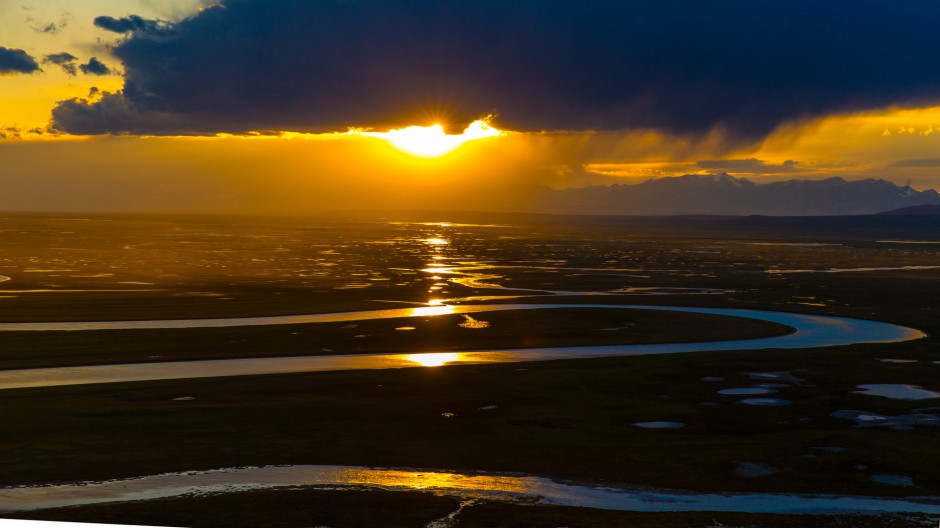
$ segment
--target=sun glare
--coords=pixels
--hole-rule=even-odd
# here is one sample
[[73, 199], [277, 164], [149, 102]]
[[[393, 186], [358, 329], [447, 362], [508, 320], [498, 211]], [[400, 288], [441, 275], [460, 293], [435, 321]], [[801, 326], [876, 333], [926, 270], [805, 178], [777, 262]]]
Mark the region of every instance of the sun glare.
[[447, 315], [455, 313], [455, 309], [454, 306], [442, 305], [413, 308], [410, 316], [417, 317]]
[[399, 150], [415, 156], [429, 158], [438, 157], [453, 151], [466, 142], [479, 139], [500, 136], [503, 132], [491, 126], [486, 118], [472, 122], [461, 134], [446, 134], [442, 125], [436, 124], [429, 126], [414, 126], [383, 132], [374, 132], [354, 131], [353, 133], [384, 139]]
[[426, 367], [435, 367], [458, 361], [460, 356], [456, 353], [418, 353], [408, 355], [406, 359]]

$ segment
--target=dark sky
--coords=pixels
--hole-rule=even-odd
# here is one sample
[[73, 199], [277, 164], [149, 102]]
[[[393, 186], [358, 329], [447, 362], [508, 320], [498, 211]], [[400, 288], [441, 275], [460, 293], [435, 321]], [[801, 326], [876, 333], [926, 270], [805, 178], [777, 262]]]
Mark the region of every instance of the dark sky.
[[468, 1], [386, 0], [227, 0], [175, 25], [141, 18], [100, 17], [95, 24], [123, 38], [113, 51], [126, 69], [124, 92], [93, 101], [63, 101], [54, 111], [54, 127], [75, 134], [124, 133], [158, 134], [236, 132], [253, 130], [334, 131], [352, 126], [379, 127], [422, 124], [439, 117], [457, 125], [493, 112], [500, 127], [516, 130], [613, 130], [650, 127], [693, 136], [720, 126], [738, 141], [760, 139], [782, 121], [892, 105], [919, 106], [940, 102], [940, 2], [933, 0], [486, 0]]

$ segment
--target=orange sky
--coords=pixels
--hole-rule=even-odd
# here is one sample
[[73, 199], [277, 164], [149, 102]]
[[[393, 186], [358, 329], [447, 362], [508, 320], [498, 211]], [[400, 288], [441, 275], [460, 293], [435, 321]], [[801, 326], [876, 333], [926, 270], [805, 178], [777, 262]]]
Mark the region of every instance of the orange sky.
[[728, 172], [759, 182], [795, 178], [884, 178], [903, 184], [910, 178], [915, 188], [940, 187], [940, 179], [933, 153], [940, 152], [940, 134], [931, 133], [931, 127], [940, 128], [940, 108], [914, 111], [885, 111], [867, 115], [833, 116], [812, 122], [783, 126], [761, 144], [730, 148], [718, 134], [698, 140], [672, 136], [654, 131], [514, 133], [468, 142], [449, 153], [435, 158], [425, 158], [402, 152], [380, 138], [340, 134], [286, 134], [282, 136], [248, 137], [25, 136], [19, 139], [0, 140], [1, 174], [6, 189], [0, 198], [0, 208], [11, 210], [238, 212], [300, 212], [381, 207], [431, 209], [524, 210], [527, 198], [539, 184], [559, 188], [594, 184], [633, 183], [655, 177], [724, 171], [698, 165], [704, 160], [761, 160], [765, 163], [732, 164]]
[[[532, 132], [503, 131], [503, 135], [470, 141], [439, 157], [423, 158], [398, 150], [382, 139], [368, 135], [324, 134], [296, 134], [289, 131], [263, 136], [220, 135], [213, 137], [76, 136], [29, 132], [47, 127], [55, 102], [72, 97], [85, 97], [93, 86], [102, 91], [118, 91], [124, 82], [120, 61], [108, 52], [116, 37], [90, 24], [97, 14], [121, 16], [131, 12], [171, 20], [189, 15], [206, 2], [183, 0], [169, 3], [65, 0], [32, 2], [29, 9], [0, 3], [0, 23], [5, 29], [2, 46], [25, 50], [35, 57], [67, 51], [85, 60], [94, 55], [114, 69], [108, 76], [68, 75], [52, 64], [43, 64], [39, 73], [0, 76], [0, 125], [5, 131], [0, 142], [0, 178], [6, 190], [0, 195], [0, 210], [96, 210], [217, 212], [303, 212], [374, 207], [523, 210], [530, 193], [539, 186], [567, 187], [637, 181], [681, 174], [727, 172], [759, 182], [795, 178], [883, 178], [920, 189], [940, 187], [940, 107], [905, 109], [883, 108], [857, 113], [781, 123], [765, 140], [731, 141], [719, 128], [701, 135], [679, 135], [652, 128], [597, 132], [588, 130]], [[36, 30], [48, 21], [69, 28], [53, 35]]]

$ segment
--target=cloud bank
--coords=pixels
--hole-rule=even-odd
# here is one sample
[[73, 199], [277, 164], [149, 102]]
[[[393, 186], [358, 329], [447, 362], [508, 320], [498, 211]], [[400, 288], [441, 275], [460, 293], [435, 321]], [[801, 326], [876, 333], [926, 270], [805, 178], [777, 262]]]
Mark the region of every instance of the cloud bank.
[[801, 172], [805, 170], [801, 167], [799, 162], [792, 160], [787, 160], [779, 164], [768, 163], [762, 160], [752, 158], [747, 159], [709, 160], [703, 160], [696, 162], [695, 166], [698, 168], [725, 173], [744, 174], [787, 173]]
[[399, 126], [436, 119], [463, 124], [484, 114], [497, 113], [500, 126], [520, 131], [652, 128], [696, 136], [718, 128], [741, 142], [762, 138], [783, 121], [892, 105], [915, 106], [940, 102], [940, 63], [934, 59], [938, 46], [935, 29], [940, 26], [940, 4], [929, 0], [894, 2], [882, 0], [726, 0], [718, 3], [695, 0], [481, 0], [460, 2], [427, 0], [226, 0], [176, 24], [136, 17], [97, 17], [96, 26], [125, 35], [113, 51], [125, 69], [125, 89], [95, 101], [76, 99], [62, 102], [53, 112], [53, 127], [71, 133], [205, 134], [259, 130], [331, 131], [353, 126], [374, 127]]
[[172, 26], [169, 22], [161, 20], [151, 20], [135, 15], [121, 18], [116, 18], [108, 16], [100, 16], [95, 18], [93, 22], [95, 26], [99, 27], [108, 31], [121, 34], [133, 32], [140, 34], [170, 34]]

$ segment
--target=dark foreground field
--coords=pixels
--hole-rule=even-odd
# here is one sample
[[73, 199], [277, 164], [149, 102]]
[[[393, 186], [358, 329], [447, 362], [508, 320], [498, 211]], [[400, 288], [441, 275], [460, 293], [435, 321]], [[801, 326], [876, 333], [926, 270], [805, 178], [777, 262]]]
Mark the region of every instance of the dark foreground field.
[[[258, 491], [192, 498], [155, 500], [135, 503], [54, 509], [41, 512], [41, 518], [58, 521], [136, 524], [148, 523], [169, 526], [251, 528], [290, 528], [300, 526], [331, 526], [351, 528], [413, 528], [447, 520], [452, 515], [456, 526], [463, 528], [556, 528], [560, 526], [579, 528], [735, 528], [770, 526], [777, 528], [902, 528], [912, 526], [934, 526], [933, 520], [924, 515], [898, 515], [858, 516], [755, 514], [715, 512], [643, 513], [546, 506], [529, 506], [481, 502], [461, 505], [457, 500], [413, 492], [301, 490]], [[13, 518], [38, 518], [34, 515], [8, 515]]]
[[[940, 495], [938, 426], [864, 427], [829, 415], [845, 408], [892, 416], [940, 405], [940, 400], [905, 401], [855, 394], [857, 384], [913, 384], [938, 391], [940, 344], [930, 337], [915, 342], [787, 351], [730, 352], [533, 363], [167, 381], [0, 391], [0, 485], [11, 486], [252, 465], [321, 464], [507, 471], [577, 480], [696, 491], [833, 493], [891, 497]], [[0, 315], [3, 321], [223, 317], [372, 309], [458, 297], [531, 294], [540, 296], [511, 302], [536, 302], [547, 293], [491, 289], [486, 284], [551, 291], [603, 292], [633, 288], [629, 294], [590, 297], [590, 302], [763, 308], [875, 319], [918, 328], [933, 336], [940, 331], [935, 305], [940, 285], [940, 245], [884, 242], [908, 237], [905, 233], [791, 232], [756, 227], [713, 230], [622, 225], [571, 226], [490, 221], [491, 226], [335, 221], [252, 223], [199, 219], [90, 219], [15, 217], [5, 219], [4, 260]], [[511, 312], [478, 316], [489, 328], [464, 328], [456, 315], [356, 325], [304, 325], [238, 329], [22, 334], [0, 332], [0, 368], [274, 355], [372, 352], [739, 338], [780, 332], [774, 326], [685, 315], [557, 310], [534, 317]], [[457, 509], [457, 500], [420, 493], [292, 490], [16, 513], [22, 518], [196, 526], [378, 526], [422, 526]], [[732, 513], [633, 513], [480, 502], [463, 508], [455, 526], [874, 526], [933, 526], [928, 517], [779, 516]], [[772, 395], [793, 402], [784, 407], [753, 407], [717, 390], [758, 384], [749, 373], [785, 371], [801, 379]], [[446, 267], [475, 266], [491, 278], [468, 285]], [[666, 420], [688, 424], [677, 430], [639, 429], [632, 423]], [[872, 479], [876, 474], [909, 477], [911, 486], [888, 485]], [[635, 288], [707, 288], [650, 296]], [[551, 302], [584, 302], [584, 297], [551, 296]], [[758, 476], [741, 467], [771, 467]]]

